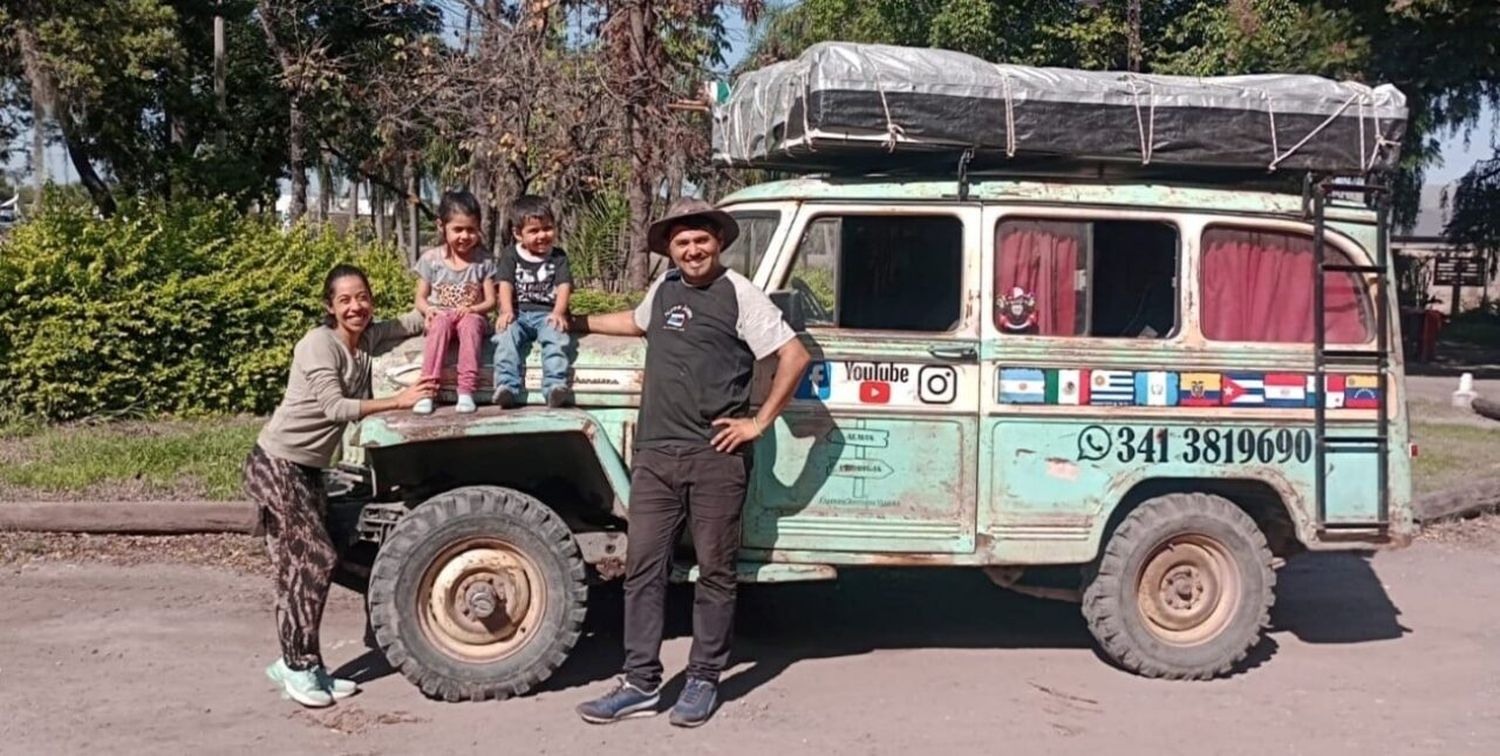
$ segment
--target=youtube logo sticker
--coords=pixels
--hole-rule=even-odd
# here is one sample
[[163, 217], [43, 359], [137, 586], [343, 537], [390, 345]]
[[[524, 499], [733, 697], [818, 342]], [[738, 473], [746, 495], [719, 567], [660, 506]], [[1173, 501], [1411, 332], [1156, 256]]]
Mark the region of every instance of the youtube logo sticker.
[[884, 381], [862, 381], [859, 385], [859, 402], [866, 404], [888, 404], [891, 399], [891, 384]]

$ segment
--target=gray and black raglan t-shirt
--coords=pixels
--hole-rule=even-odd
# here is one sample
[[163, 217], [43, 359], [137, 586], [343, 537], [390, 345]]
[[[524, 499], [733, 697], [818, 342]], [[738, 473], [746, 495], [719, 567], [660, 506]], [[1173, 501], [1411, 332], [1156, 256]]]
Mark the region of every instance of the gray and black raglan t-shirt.
[[674, 269], [656, 281], [635, 311], [636, 325], [646, 332], [647, 346], [643, 398], [635, 440], [636, 448], [658, 448], [671, 445], [707, 446], [717, 431], [711, 423], [718, 418], [748, 416], [752, 375], [755, 362], [772, 354], [796, 336], [776, 306], [753, 283], [739, 273], [727, 269], [716, 280], [702, 288], [688, 285]]

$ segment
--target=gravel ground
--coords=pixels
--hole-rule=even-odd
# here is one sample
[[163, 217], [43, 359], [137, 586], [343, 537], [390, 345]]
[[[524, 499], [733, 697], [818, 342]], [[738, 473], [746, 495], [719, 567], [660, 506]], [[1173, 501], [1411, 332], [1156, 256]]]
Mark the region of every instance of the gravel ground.
[[[363, 646], [362, 601], [353, 593], [336, 588], [324, 619], [323, 646], [330, 663], [364, 681], [364, 692], [330, 710], [312, 712], [278, 699], [260, 673], [275, 653], [269, 582], [245, 556], [257, 546], [247, 538], [128, 539], [6, 536], [0, 542], [0, 639], [0, 752], [21, 754], [266, 753], [351, 754], [460, 753], [574, 754], [591, 752], [733, 754], [1038, 753], [1061, 754], [1474, 754], [1491, 752], [1500, 735], [1500, 582], [1488, 578], [1500, 568], [1500, 528], [1491, 517], [1444, 528], [1408, 549], [1372, 555], [1318, 554], [1296, 558], [1281, 571], [1272, 629], [1243, 673], [1207, 684], [1150, 681], [1121, 672], [1097, 659], [1077, 607], [1007, 594], [969, 570], [850, 570], [836, 583], [748, 587], [743, 596], [736, 658], [724, 681], [722, 710], [706, 728], [681, 732], [658, 717], [599, 728], [579, 723], [571, 708], [606, 687], [620, 660], [618, 591], [595, 591], [585, 639], [545, 689], [509, 702], [449, 705], [428, 700]], [[670, 676], [687, 656], [691, 594], [673, 592], [664, 655]]]

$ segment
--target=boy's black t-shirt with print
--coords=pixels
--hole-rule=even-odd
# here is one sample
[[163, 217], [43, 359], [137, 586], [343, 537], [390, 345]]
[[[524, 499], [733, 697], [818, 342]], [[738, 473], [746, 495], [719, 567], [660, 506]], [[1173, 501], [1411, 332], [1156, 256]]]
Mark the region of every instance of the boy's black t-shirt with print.
[[573, 283], [567, 256], [561, 248], [554, 248], [540, 260], [530, 259], [513, 245], [502, 255], [498, 266], [497, 281], [509, 283], [514, 287], [517, 308], [524, 311], [550, 311], [555, 307], [557, 299], [557, 286]]
[[[742, 418], [749, 415], [751, 379], [755, 362], [775, 352], [796, 336], [769, 297], [741, 274], [729, 269], [704, 288], [688, 285], [675, 268], [656, 281], [634, 313], [635, 322], [647, 336], [643, 394], [635, 440], [636, 448], [706, 447], [718, 430], [711, 423], [718, 418]], [[740, 451], [750, 451], [748, 443]]]

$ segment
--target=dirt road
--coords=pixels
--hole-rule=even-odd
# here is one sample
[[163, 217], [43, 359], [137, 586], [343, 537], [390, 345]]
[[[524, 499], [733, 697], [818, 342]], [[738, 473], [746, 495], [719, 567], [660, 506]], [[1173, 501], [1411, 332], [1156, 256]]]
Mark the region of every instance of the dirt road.
[[[276, 698], [260, 672], [274, 653], [268, 582], [264, 576], [211, 567], [52, 562], [0, 567], [0, 753], [412, 753], [567, 754], [591, 753], [824, 754], [907, 753], [1255, 754], [1414, 753], [1450, 754], [1492, 752], [1500, 737], [1500, 538], [1420, 541], [1410, 549], [1373, 556], [1323, 555], [1299, 558], [1283, 570], [1272, 632], [1244, 674], [1211, 683], [1159, 683], [1120, 673], [1096, 658], [1075, 607], [1006, 594], [971, 571], [849, 572], [839, 583], [749, 588], [743, 605], [738, 658], [723, 687], [727, 702], [709, 727], [677, 731], [661, 717], [602, 727], [582, 725], [571, 712], [576, 703], [603, 688], [619, 662], [619, 597], [607, 591], [595, 595], [588, 639], [546, 690], [522, 699], [488, 704], [431, 703], [364, 648], [360, 598], [338, 588], [323, 628], [329, 662], [367, 681], [363, 694], [326, 712], [311, 713]], [[680, 669], [686, 657], [689, 603], [678, 593], [665, 656], [669, 669]]]

